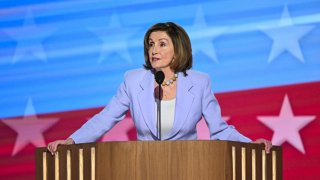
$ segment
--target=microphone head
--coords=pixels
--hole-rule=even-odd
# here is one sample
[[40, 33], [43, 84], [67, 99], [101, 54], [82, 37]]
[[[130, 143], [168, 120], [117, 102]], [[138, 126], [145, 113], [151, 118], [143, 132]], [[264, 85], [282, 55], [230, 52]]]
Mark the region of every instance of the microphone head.
[[159, 85], [162, 84], [165, 78], [165, 76], [163, 72], [161, 71], [157, 71], [155, 74], [155, 79], [156, 81]]

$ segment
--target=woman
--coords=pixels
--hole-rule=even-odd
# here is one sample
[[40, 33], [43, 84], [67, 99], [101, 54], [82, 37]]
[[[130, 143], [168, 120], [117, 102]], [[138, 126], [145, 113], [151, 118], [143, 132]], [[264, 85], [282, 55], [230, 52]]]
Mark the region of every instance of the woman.
[[[192, 52], [190, 40], [184, 29], [175, 23], [169, 22], [155, 24], [146, 33], [144, 39], [144, 54], [145, 60], [144, 69], [137, 69], [129, 71], [125, 74], [125, 80], [120, 86], [117, 93], [103, 110], [92, 118], [66, 140], [59, 140], [49, 143], [48, 150], [53, 154], [55, 153], [59, 144], [69, 144], [91, 142], [95, 141], [112, 128], [118, 122], [124, 118], [126, 113], [129, 109], [137, 130], [137, 140], [157, 140], [156, 118], [157, 108], [156, 100], [161, 98], [161, 119], [162, 123], [161, 128], [161, 140], [197, 140], [196, 126], [203, 115], [210, 130], [210, 138], [213, 140], [227, 140], [245, 142], [252, 142], [250, 139], [242, 135], [232, 126], [230, 126], [222, 119], [219, 105], [211, 90], [211, 82], [209, 76], [203, 73], [191, 70], [192, 64]], [[161, 84], [162, 93], [162, 97], [158, 97], [156, 92], [159, 87], [154, 78], [154, 73], [161, 70], [165, 76], [164, 84]], [[264, 143], [267, 153], [272, 146], [271, 142], [264, 139], [258, 139], [253, 143]]]

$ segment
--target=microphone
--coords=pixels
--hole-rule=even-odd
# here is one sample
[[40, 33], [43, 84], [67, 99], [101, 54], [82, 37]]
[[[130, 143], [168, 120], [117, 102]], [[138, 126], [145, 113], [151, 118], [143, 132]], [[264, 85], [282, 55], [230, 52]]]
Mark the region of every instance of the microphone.
[[163, 72], [161, 71], [157, 71], [155, 74], [155, 78], [156, 82], [160, 85], [162, 84], [165, 78], [165, 76]]
[[158, 94], [159, 100], [157, 102], [157, 132], [158, 140], [161, 140], [161, 85], [163, 82], [165, 78], [165, 76], [163, 72], [161, 71], [157, 71], [155, 74], [155, 80], [158, 84], [159, 85], [158, 88], [158, 92], [159, 90]]

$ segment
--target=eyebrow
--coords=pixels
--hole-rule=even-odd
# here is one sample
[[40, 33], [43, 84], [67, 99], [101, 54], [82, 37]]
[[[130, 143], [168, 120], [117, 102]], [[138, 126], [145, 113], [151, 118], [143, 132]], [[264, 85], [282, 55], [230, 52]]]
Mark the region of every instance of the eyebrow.
[[[160, 38], [159, 41], [162, 40], [170, 41], [166, 38]], [[152, 38], [149, 38], [149, 42], [150, 40], [154, 41], [153, 40]]]

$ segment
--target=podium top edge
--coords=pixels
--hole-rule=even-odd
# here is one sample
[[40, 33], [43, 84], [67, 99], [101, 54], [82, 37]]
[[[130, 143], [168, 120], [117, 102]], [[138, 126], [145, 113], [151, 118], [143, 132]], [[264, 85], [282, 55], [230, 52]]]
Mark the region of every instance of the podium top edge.
[[[204, 144], [208, 143], [209, 144], [218, 144], [222, 145], [223, 144], [231, 146], [240, 147], [245, 147], [257, 149], [263, 149], [265, 145], [261, 144], [250, 143], [232, 141], [214, 140], [172, 140], [168, 141], [118, 141], [100, 142], [82, 143], [70, 145], [60, 145], [57, 150], [67, 149], [71, 148], [71, 146], [74, 148], [87, 148], [96, 147], [105, 144], [162, 144], [183, 143], [181, 144], [187, 143], [196, 144], [194, 143]], [[37, 147], [36, 149], [37, 153], [38, 151], [43, 152], [48, 151], [46, 147]], [[282, 149], [282, 147], [280, 146], [273, 145], [272, 149], [270, 150], [274, 150], [278, 151]]]

